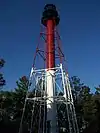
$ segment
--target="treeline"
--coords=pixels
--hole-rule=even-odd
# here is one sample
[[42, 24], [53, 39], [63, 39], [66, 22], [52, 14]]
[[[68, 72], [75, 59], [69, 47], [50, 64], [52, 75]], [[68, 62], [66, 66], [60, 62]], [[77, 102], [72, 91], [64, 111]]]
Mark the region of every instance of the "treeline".
[[[81, 83], [81, 80], [76, 76], [74, 76], [70, 78], [71, 88], [72, 86], [72, 91], [75, 107], [78, 124], [80, 132], [80, 133], [84, 131], [84, 133], [88, 131], [88, 133], [99, 133], [100, 131], [100, 86], [96, 87], [95, 90], [95, 94], [91, 93], [91, 88], [83, 83]], [[8, 133], [6, 132], [14, 133], [18, 133], [20, 125], [20, 122], [23, 110], [26, 94], [29, 84], [28, 78], [25, 76], [24, 76], [18, 79], [20, 80], [16, 82], [16, 86], [18, 86], [12, 91], [5, 91], [2, 89], [3, 87], [6, 83], [6, 81], [5, 81], [2, 73], [0, 73], [0, 133]], [[31, 108], [27, 107], [26, 114], [23, 126], [24, 126], [24, 131], [22, 132], [28, 132], [29, 127], [28, 123], [30, 118], [29, 109]], [[5, 61], [2, 59], [0, 59], [0, 68], [1, 70], [3, 66], [4, 68]], [[34, 96], [34, 91], [33, 94]]]

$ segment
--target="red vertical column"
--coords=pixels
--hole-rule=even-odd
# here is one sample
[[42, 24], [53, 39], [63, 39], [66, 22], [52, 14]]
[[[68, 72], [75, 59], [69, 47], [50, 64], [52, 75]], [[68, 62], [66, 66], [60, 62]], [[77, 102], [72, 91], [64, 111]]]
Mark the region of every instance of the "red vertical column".
[[47, 38], [46, 51], [46, 67], [49, 68], [54, 68], [55, 66], [55, 50], [54, 37], [54, 29], [55, 25], [53, 20], [47, 20]]

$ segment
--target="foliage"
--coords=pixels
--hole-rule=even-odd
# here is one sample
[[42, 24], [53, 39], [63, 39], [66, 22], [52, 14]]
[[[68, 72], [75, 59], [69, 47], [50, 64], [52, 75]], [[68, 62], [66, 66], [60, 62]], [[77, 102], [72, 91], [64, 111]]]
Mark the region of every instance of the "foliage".
[[[5, 81], [2, 73], [0, 73], [0, 89], [5, 85]], [[0, 59], [0, 70], [3, 66], [4, 68], [5, 61], [2, 59]]]
[[[77, 119], [80, 132], [81, 133], [84, 129], [85, 128], [93, 123], [93, 121], [98, 121], [94, 123], [97, 123], [99, 126], [97, 127], [100, 127], [100, 91], [100, 86], [98, 87], [96, 87], [96, 92], [97, 93], [93, 94], [89, 91], [92, 90], [86, 85], [82, 83], [78, 77], [74, 76], [73, 78], [72, 76], [70, 80], [71, 84], [74, 101]], [[7, 123], [16, 123], [15, 129], [18, 130], [18, 129], [22, 114], [25, 101], [25, 99], [29, 84], [28, 78], [25, 76], [24, 76], [20, 78], [16, 83], [17, 86], [13, 92], [11, 91], [1, 91], [0, 96], [0, 110], [2, 113], [2, 117], [0, 118], [0, 122], [3, 123], [5, 123], [7, 126]], [[24, 121], [23, 125], [25, 130], [26, 130], [26, 128], [30, 127], [30, 122], [32, 110], [32, 105], [31, 103], [26, 105], [26, 111], [24, 115]], [[60, 108], [61, 108], [58, 113], [59, 117], [59, 125], [62, 127], [66, 125], [67, 119], [64, 120], [66, 120], [65, 123], [62, 122], [66, 115], [66, 113], [61, 113], [66, 110], [64, 105], [61, 105]], [[33, 119], [38, 122], [40, 116], [39, 115], [39, 110], [40, 112], [39, 104], [40, 104], [39, 102], [35, 109], [34, 116], [33, 114]], [[34, 126], [35, 132], [36, 132], [38, 128], [37, 124], [35, 125]], [[34, 96], [35, 91], [33, 91], [32, 95], [29, 95], [29, 97]], [[36, 95], [41, 95], [41, 94], [38, 90]], [[37, 88], [37, 86], [34, 87]], [[42, 108], [44, 108], [43, 105]], [[1, 127], [0, 130], [1, 132]], [[41, 119], [43, 119], [42, 117]], [[99, 131], [99, 128], [98, 129]]]
[[[78, 124], [80, 132], [83, 132], [81, 131], [89, 125], [89, 123], [90, 123], [94, 120], [96, 119], [96, 115], [97, 111], [95, 102], [94, 97], [94, 95], [90, 93], [90, 88], [82, 83], [81, 82], [79, 78], [75, 76], [70, 79], [72, 88], [72, 90], [74, 101], [76, 112]], [[95, 96], [96, 98], [96, 95]]]
[[5, 62], [4, 59], [0, 59], [0, 68], [4, 67]]
[[97, 87], [95, 87], [96, 91], [95, 94], [99, 95], [100, 93], [100, 85]]

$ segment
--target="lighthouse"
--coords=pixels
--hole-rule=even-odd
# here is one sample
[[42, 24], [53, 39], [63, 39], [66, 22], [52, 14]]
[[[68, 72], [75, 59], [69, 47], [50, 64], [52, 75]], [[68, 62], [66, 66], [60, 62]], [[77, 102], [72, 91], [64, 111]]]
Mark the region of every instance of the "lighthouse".
[[[55, 5], [51, 4], [47, 4], [44, 8], [41, 19], [41, 23], [43, 27], [43, 29], [40, 33], [40, 37], [39, 35], [40, 40], [43, 39], [44, 44], [40, 43], [38, 44], [36, 50], [34, 57], [32, 68], [30, 74], [29, 81], [30, 83], [28, 91], [26, 95], [21, 122], [20, 125], [19, 133], [22, 133], [23, 122], [24, 120], [24, 116], [27, 104], [31, 104], [30, 113], [31, 114], [30, 121], [28, 124], [30, 133], [79, 133], [79, 131], [77, 121], [74, 104], [71, 87], [68, 74], [64, 65], [64, 55], [61, 48], [61, 43], [60, 36], [58, 32], [57, 27], [58, 26], [60, 22], [60, 18], [57, 10]], [[39, 60], [37, 60], [37, 66], [36, 63], [36, 59], [37, 55], [39, 55], [39, 59], [42, 58], [42, 62], [44, 62], [44, 66], [40, 65], [39, 64]], [[42, 45], [42, 50], [41, 48]]]

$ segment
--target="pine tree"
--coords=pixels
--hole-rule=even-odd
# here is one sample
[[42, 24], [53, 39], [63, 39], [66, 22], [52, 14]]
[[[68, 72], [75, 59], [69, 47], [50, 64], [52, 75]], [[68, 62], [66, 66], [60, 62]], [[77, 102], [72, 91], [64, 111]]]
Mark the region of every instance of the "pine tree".
[[19, 117], [21, 117], [22, 111], [24, 106], [26, 94], [28, 90], [28, 88], [29, 82], [27, 77], [25, 76], [24, 76], [20, 78], [19, 81], [16, 82], [17, 86], [17, 88], [15, 88], [13, 100], [14, 100], [13, 106], [14, 106], [16, 114], [16, 118], [19, 114]]

